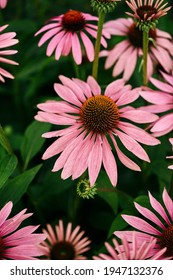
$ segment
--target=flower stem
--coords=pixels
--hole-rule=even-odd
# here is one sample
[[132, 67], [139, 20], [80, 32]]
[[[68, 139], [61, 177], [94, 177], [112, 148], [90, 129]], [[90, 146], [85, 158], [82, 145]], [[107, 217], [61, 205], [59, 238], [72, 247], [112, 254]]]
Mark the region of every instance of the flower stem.
[[80, 76], [79, 67], [76, 63], [74, 59], [72, 57], [73, 63], [73, 65], [75, 73], [75, 77], [80, 79]]
[[145, 87], [148, 83], [147, 62], [148, 52], [149, 36], [149, 29], [144, 29], [143, 32], [143, 83]]
[[95, 45], [95, 55], [93, 65], [92, 72], [92, 76], [97, 80], [98, 73], [99, 59], [100, 45], [102, 33], [103, 26], [105, 18], [105, 14], [102, 10], [101, 12], [100, 10], [99, 15], [98, 28], [97, 33], [97, 37]]

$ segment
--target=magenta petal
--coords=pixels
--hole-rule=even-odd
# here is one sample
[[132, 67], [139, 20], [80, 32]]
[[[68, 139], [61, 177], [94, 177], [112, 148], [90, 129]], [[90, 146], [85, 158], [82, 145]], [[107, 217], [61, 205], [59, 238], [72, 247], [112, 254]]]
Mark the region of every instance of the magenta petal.
[[167, 188], [164, 188], [163, 195], [163, 199], [166, 209], [167, 209], [172, 221], [173, 221], [173, 202], [169, 195], [168, 194], [167, 190], [165, 189]]

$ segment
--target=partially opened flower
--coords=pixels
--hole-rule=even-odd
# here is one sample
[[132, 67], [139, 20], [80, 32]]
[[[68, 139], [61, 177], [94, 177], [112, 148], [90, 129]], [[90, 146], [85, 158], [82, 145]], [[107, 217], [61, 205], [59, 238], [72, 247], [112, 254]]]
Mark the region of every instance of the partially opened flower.
[[7, 0], [0, 0], [0, 8], [2, 8], [2, 9], [6, 7], [7, 3]]
[[[166, 188], [164, 188], [162, 199], [163, 197], [164, 206], [149, 193], [150, 204], [153, 209], [152, 211], [142, 206], [137, 203], [134, 203], [136, 208], [139, 212], [144, 218], [140, 218], [135, 216], [126, 215], [122, 215], [123, 219], [130, 225], [135, 228], [139, 230], [139, 232], [136, 232], [136, 237], [138, 240], [139, 244], [142, 244], [144, 241], [149, 242], [151, 236], [156, 238], [157, 242], [154, 247], [153, 252], [156, 253], [162, 249], [166, 247], [167, 249], [165, 253], [165, 257], [173, 257], [173, 202], [167, 192]], [[113, 233], [121, 239], [125, 237], [127, 241], [132, 242], [133, 238], [133, 231], [116, 231]]]
[[[82, 64], [82, 59], [83, 45], [84, 47], [89, 61], [94, 61], [94, 47], [90, 37], [97, 38], [97, 26], [92, 23], [94, 21], [98, 22], [98, 17], [85, 13], [80, 12], [75, 10], [70, 10], [64, 14], [54, 17], [47, 22], [45, 26], [40, 29], [35, 35], [45, 32], [45, 33], [39, 41], [38, 46], [41, 46], [47, 41], [51, 38], [51, 39], [47, 47], [46, 55], [50, 57], [55, 50], [55, 59], [59, 60], [60, 56], [67, 56], [71, 51], [76, 64]], [[101, 42], [104, 47], [108, 46], [104, 37], [102, 35]], [[103, 35], [110, 39], [110, 35], [103, 31]]]
[[[173, 150], [173, 138], [170, 138], [169, 140], [172, 146], [172, 152]], [[168, 166], [168, 168], [173, 170], [173, 165], [169, 165], [171, 166]], [[165, 158], [173, 159], [173, 155], [172, 156], [168, 156]]]
[[153, 105], [145, 106], [145, 108], [141, 107], [141, 109], [144, 109], [150, 112], [157, 113], [165, 113], [167, 114], [161, 116], [158, 120], [151, 125], [151, 132], [152, 132], [154, 136], [158, 137], [166, 134], [172, 131], [173, 129], [173, 111], [172, 113], [173, 107], [173, 75], [170, 75], [163, 72], [161, 72], [162, 75], [165, 81], [165, 82], [152, 78], [150, 80], [154, 86], [155, 86], [159, 89], [157, 90], [147, 89], [147, 88], [140, 91], [140, 95], [146, 100], [149, 102], [155, 104]]
[[8, 202], [0, 211], [0, 260], [10, 259], [17, 260], [33, 260], [37, 257], [43, 255], [41, 251], [37, 246], [47, 237], [43, 234], [34, 233], [39, 226], [26, 226], [22, 228], [18, 229], [22, 222], [32, 215], [31, 213], [25, 214], [26, 208], [14, 216], [10, 218], [8, 218], [11, 212], [13, 206], [12, 202]]
[[[12, 55], [17, 53], [17, 51], [16, 50], [4, 49], [6, 50], [1, 50], [2, 49], [10, 47], [18, 43], [18, 40], [14, 38], [16, 35], [16, 33], [15, 32], [11, 32], [1, 33], [9, 26], [7, 25], [3, 25], [5, 26], [1, 26], [0, 29], [0, 63], [10, 64], [14, 65], [18, 65], [19, 64], [10, 59], [5, 58], [4, 56], [7, 56]], [[0, 80], [1, 82], [5, 82], [4, 76], [5, 77], [13, 79], [14, 77], [13, 75], [4, 69], [5, 68], [0, 67]]]
[[160, 250], [156, 253], [154, 253], [154, 250], [157, 240], [156, 238], [151, 237], [149, 241], [147, 241], [139, 242], [139, 241], [134, 230], [132, 233], [132, 241], [128, 242], [125, 236], [121, 240], [121, 244], [118, 243], [116, 239], [112, 239], [113, 245], [112, 247], [108, 242], [105, 242], [105, 246], [109, 254], [101, 253], [97, 256], [94, 256], [93, 259], [98, 260], [149, 260], [168, 259], [168, 258], [164, 256], [166, 249], [167, 248], [164, 248]]
[[49, 223], [47, 226], [47, 230], [43, 230], [47, 237], [46, 241], [43, 241], [41, 245], [39, 246], [43, 253], [48, 259], [55, 260], [79, 260], [86, 259], [86, 257], [82, 255], [83, 253], [87, 252], [90, 248], [88, 245], [92, 242], [87, 238], [89, 237], [84, 237], [85, 231], [81, 231], [79, 226], [72, 230], [72, 223], [68, 223], [67, 227], [65, 230], [62, 220], [60, 220], [58, 225], [55, 226], [55, 231]]
[[142, 22], [147, 21], [147, 22], [151, 21], [156, 20], [161, 17], [167, 14], [168, 10], [172, 9], [171, 8], [169, 5], [169, 7], [165, 7], [169, 4], [166, 2], [167, 3], [163, 3], [164, 0], [129, 0], [127, 1], [126, 2], [128, 6], [129, 6], [132, 11], [133, 12], [126, 12], [126, 14], [127, 14]]
[[[143, 54], [143, 32], [138, 28], [136, 23], [130, 18], [120, 18], [116, 20], [108, 21], [104, 26], [104, 30], [108, 32], [110, 35], [125, 36], [125, 39], [118, 43], [110, 50], [103, 50], [99, 55], [103, 57], [106, 56], [105, 67], [107, 69], [113, 66], [113, 70], [112, 75], [115, 77], [123, 73], [123, 78], [128, 81], [134, 71], [136, 67], [138, 58], [142, 58]], [[149, 34], [150, 39], [149, 43], [148, 60], [147, 69], [148, 79], [153, 74], [155, 66], [159, 63], [166, 72], [170, 72], [172, 69], [172, 65], [173, 47], [172, 38], [170, 34], [159, 29], [155, 28], [154, 30], [150, 29]]]
[[111, 141], [120, 160], [124, 165], [133, 170], [140, 171], [140, 167], [122, 152], [118, 147], [117, 140], [121, 142], [129, 151], [142, 160], [146, 161], [150, 161], [146, 152], [138, 142], [148, 145], [156, 145], [160, 142], [144, 130], [131, 123], [131, 122], [142, 123], [154, 122], [157, 118], [156, 115], [143, 111], [139, 110], [127, 105], [137, 99], [139, 95], [137, 89], [131, 90], [131, 85], [124, 85], [124, 79], [116, 80], [107, 86], [104, 94], [101, 93], [101, 88], [93, 77], [88, 77], [87, 82], [82, 81], [78, 79], [70, 79], [64, 76], [60, 76], [61, 83], [55, 83], [54, 88], [56, 92], [64, 101], [50, 101], [37, 105], [40, 110], [34, 119], [44, 122], [48, 122], [53, 124], [67, 126], [61, 130], [46, 133], [42, 136], [48, 138], [55, 137], [59, 137], [46, 151], [43, 156], [44, 160], [56, 155], [61, 154], [54, 164], [53, 171], [57, 171], [63, 168], [61, 177], [65, 179], [71, 176], [73, 180], [79, 177], [88, 169], [90, 185], [93, 186], [98, 176], [102, 163], [111, 181], [112, 185], [116, 186], [117, 182], [117, 166], [111, 146]]

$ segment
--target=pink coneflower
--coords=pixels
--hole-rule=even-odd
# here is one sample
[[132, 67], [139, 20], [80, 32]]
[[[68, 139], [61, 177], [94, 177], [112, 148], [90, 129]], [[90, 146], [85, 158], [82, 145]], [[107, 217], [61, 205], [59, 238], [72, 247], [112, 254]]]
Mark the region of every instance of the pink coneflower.
[[144, 106], [146, 107], [140, 107], [150, 112], [156, 113], [160, 113], [167, 112], [167, 114], [160, 117], [157, 121], [152, 124], [151, 132], [152, 132], [154, 136], [158, 137], [166, 134], [172, 131], [173, 129], [173, 115], [172, 111], [173, 107], [173, 75], [170, 75], [163, 72], [161, 72], [163, 77], [166, 82], [161, 81], [154, 78], [150, 78], [150, 80], [154, 86], [156, 86], [159, 90], [155, 91], [151, 89], [147, 89], [147, 88], [140, 91], [140, 95], [146, 100], [149, 102], [153, 103], [155, 105]]
[[[89, 61], [94, 61], [94, 47], [89, 37], [97, 38], [97, 26], [91, 23], [94, 21], [98, 21], [98, 17], [93, 16], [89, 14], [80, 12], [75, 10], [70, 10], [64, 14], [54, 17], [48, 21], [48, 23], [43, 27], [35, 34], [36, 36], [41, 33], [46, 31], [46, 32], [39, 41], [38, 46], [42, 45], [51, 38], [46, 51], [47, 56], [51, 56], [55, 50], [55, 59], [58, 61], [61, 55], [65, 56], [69, 55], [70, 51], [72, 51], [72, 55], [77, 65], [82, 63], [82, 50], [84, 46]], [[101, 43], [106, 48], [107, 43], [102, 35]], [[103, 35], [110, 39], [110, 35], [103, 31]], [[81, 41], [84, 45], [82, 47]]]
[[136, 237], [136, 233], [134, 230], [132, 233], [132, 242], [128, 242], [126, 238], [127, 237], [123, 237], [121, 241], [122, 245], [119, 245], [119, 244], [116, 239], [112, 239], [113, 245], [112, 247], [108, 242], [105, 242], [105, 246], [109, 254], [101, 253], [97, 256], [94, 256], [93, 259], [98, 260], [148, 260], [169, 259], [164, 256], [166, 249], [167, 248], [164, 248], [160, 250], [155, 254], [154, 255], [153, 250], [155, 247], [157, 240], [156, 238], [151, 237], [149, 241], [144, 241], [139, 244], [138, 238]]
[[[172, 152], [173, 150], [173, 138], [170, 138], [169, 140], [172, 146]], [[172, 156], [168, 156], [165, 158], [172, 159], [173, 159], [173, 155]], [[173, 170], [173, 165], [169, 165], [171, 166], [168, 166], [168, 168]]]
[[[0, 49], [7, 48], [18, 43], [18, 40], [13, 38], [17, 35], [16, 34], [15, 32], [10, 32], [2, 33], [8, 26], [9, 25], [5, 25], [0, 27]], [[6, 58], [3, 57], [6, 56], [15, 54], [18, 52], [15, 50], [0, 50], [0, 63], [3, 63], [17, 65], [19, 64], [14, 61]], [[14, 76], [4, 69], [0, 67], [0, 80], [1, 82], [5, 82], [4, 77], [10, 78], [13, 79], [14, 77]]]
[[54, 164], [53, 171], [57, 171], [63, 168], [61, 177], [65, 179], [71, 176], [75, 179], [81, 176], [88, 167], [89, 178], [91, 186], [93, 186], [98, 176], [102, 163], [113, 185], [116, 186], [117, 180], [117, 168], [115, 159], [109, 141], [113, 143], [114, 148], [120, 160], [124, 165], [133, 170], [140, 171], [140, 167], [124, 154], [119, 148], [116, 139], [121, 141], [124, 146], [131, 152], [139, 158], [145, 161], [149, 161], [149, 158], [145, 151], [138, 142], [148, 145], [158, 145], [160, 142], [148, 133], [129, 122], [144, 123], [152, 122], [159, 117], [155, 115], [126, 105], [137, 99], [139, 95], [137, 89], [131, 90], [131, 85], [124, 85], [124, 79], [116, 80], [107, 86], [104, 95], [101, 92], [101, 88], [93, 77], [88, 77], [87, 82], [82, 81], [78, 79], [70, 79], [64, 76], [59, 76], [60, 79], [63, 84], [55, 83], [54, 88], [56, 92], [64, 101], [50, 101], [38, 105], [38, 108], [41, 109], [35, 117], [37, 121], [47, 122], [58, 125], [66, 125], [68, 127], [58, 131], [50, 132], [43, 134], [43, 137], [49, 138], [54, 137], [59, 137], [46, 151], [43, 156], [44, 160], [60, 153], [61, 154]]
[[130, 1], [126, 1], [127, 5], [129, 6], [133, 13], [127, 12], [126, 13], [134, 18], [143, 22], [146, 21], [151, 21], [156, 20], [161, 17], [167, 14], [168, 10], [172, 9], [170, 8], [172, 7], [165, 7], [169, 4], [167, 2], [163, 4], [163, 1], [165, 0], [128, 0]]
[[0, 260], [10, 259], [17, 260], [32, 260], [36, 259], [35, 257], [43, 255], [41, 251], [38, 247], [39, 243], [43, 241], [47, 237], [43, 234], [33, 233], [39, 226], [26, 226], [17, 230], [21, 223], [33, 214], [29, 213], [25, 215], [26, 209], [23, 210], [16, 215], [11, 218], [7, 219], [11, 212], [13, 206], [13, 202], [8, 202], [0, 211]]
[[7, 0], [0, 0], [0, 8], [2, 8], [2, 9], [6, 7], [7, 3]]
[[[130, 18], [121, 18], [119, 19], [110, 21], [104, 24], [104, 30], [113, 35], [122, 36], [126, 36], [126, 39], [117, 44], [110, 50], [103, 50], [100, 54], [100, 56], [106, 56], [105, 68], [108, 69], [114, 65], [112, 75], [115, 77], [123, 73], [123, 78], [128, 81], [135, 69], [137, 63], [137, 59], [143, 57], [143, 50], [142, 52], [143, 44], [143, 32], [139, 29], [134, 21]], [[171, 72], [172, 68], [173, 44], [171, 35], [166, 32], [160, 30], [156, 28], [154, 30], [150, 29], [149, 33], [149, 37], [154, 41], [149, 43], [148, 62], [148, 78], [152, 75], [155, 65], [160, 64], [166, 72]]]
[[84, 237], [84, 235], [85, 231], [80, 231], [80, 226], [77, 226], [73, 231], [72, 228], [72, 223], [68, 223], [66, 230], [65, 231], [64, 226], [62, 220], [60, 220], [58, 225], [56, 226], [55, 227], [55, 232], [53, 229], [51, 225], [49, 223], [47, 226], [47, 230], [43, 230], [47, 237], [47, 240], [42, 242], [43, 243], [39, 246], [45, 256], [49, 259], [54, 260], [81, 260], [86, 259], [86, 257], [82, 255], [82, 254], [90, 249], [88, 245], [92, 242], [87, 238], [89, 237]]
[[[148, 222], [141, 218], [134, 216], [126, 215], [122, 215], [123, 218], [128, 224], [137, 229], [141, 231], [136, 233], [136, 237], [141, 245], [144, 241], [149, 242], [152, 235], [157, 239], [157, 243], [153, 251], [155, 253], [166, 247], [167, 249], [165, 253], [166, 257], [173, 257], [173, 202], [167, 192], [165, 187], [162, 196], [164, 204], [164, 208], [149, 192], [150, 203], [153, 209], [153, 211], [141, 206], [137, 203], [134, 203], [136, 208], [145, 219], [148, 219]], [[133, 236], [132, 231], [117, 231], [113, 233], [120, 238], [126, 238], [130, 242], [132, 242]]]

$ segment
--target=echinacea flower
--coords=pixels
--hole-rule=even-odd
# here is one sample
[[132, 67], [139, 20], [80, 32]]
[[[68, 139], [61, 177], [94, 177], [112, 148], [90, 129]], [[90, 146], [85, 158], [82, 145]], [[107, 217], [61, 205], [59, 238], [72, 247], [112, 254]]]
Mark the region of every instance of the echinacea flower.
[[167, 3], [163, 3], [163, 0], [129, 0], [127, 1], [126, 2], [128, 6], [129, 6], [132, 11], [130, 14], [130, 12], [126, 12], [126, 14], [131, 16], [136, 19], [142, 22], [157, 20], [159, 18], [167, 14], [168, 10], [172, 9], [170, 8], [172, 7], [165, 7], [169, 4], [166, 2]]
[[22, 222], [32, 215], [32, 213], [25, 214], [26, 208], [14, 216], [10, 218], [8, 218], [11, 212], [13, 206], [13, 202], [8, 202], [0, 211], [0, 260], [5, 260], [9, 259], [18, 260], [33, 260], [37, 258], [34, 258], [42, 255], [41, 251], [38, 247], [39, 243], [43, 241], [47, 237], [43, 234], [33, 233], [39, 226], [26, 226], [22, 228], [18, 229]]
[[158, 137], [166, 134], [172, 131], [173, 129], [173, 111], [172, 113], [173, 107], [173, 74], [171, 75], [161, 72], [162, 75], [165, 81], [165, 82], [158, 80], [154, 78], [150, 78], [150, 80], [154, 86], [156, 86], [158, 90], [154, 90], [150, 89], [147, 88], [140, 91], [140, 94], [144, 99], [153, 104], [154, 105], [150, 105], [140, 108], [150, 112], [157, 113], [165, 113], [166, 111], [166, 114], [161, 116], [158, 120], [151, 125], [151, 131], [155, 137]]
[[44, 229], [43, 231], [46, 235], [47, 236], [47, 240], [42, 242], [43, 243], [39, 246], [43, 253], [47, 258], [47, 259], [56, 260], [82, 260], [87, 258], [81, 254], [88, 251], [90, 248], [88, 245], [92, 242], [87, 238], [89, 237], [84, 237], [85, 231], [81, 231], [79, 226], [72, 230], [72, 223], [68, 223], [67, 227], [65, 230], [62, 220], [60, 220], [58, 225], [55, 226], [55, 231], [49, 223], [47, 226], [47, 230]]
[[[97, 38], [97, 26], [92, 23], [94, 21], [98, 22], [98, 17], [85, 13], [80, 12], [75, 10], [70, 10], [64, 14], [54, 17], [47, 22], [45, 26], [40, 29], [35, 35], [36, 36], [41, 33], [46, 31], [46, 32], [39, 41], [38, 46], [41, 46], [47, 41], [51, 38], [51, 39], [47, 47], [46, 55], [50, 57], [55, 50], [55, 59], [59, 60], [60, 56], [67, 56], [71, 51], [76, 64], [82, 64], [82, 59], [83, 45], [84, 47], [89, 61], [94, 61], [94, 47], [90, 37]], [[104, 37], [102, 36], [101, 40], [101, 44], [105, 47], [108, 45]], [[110, 35], [103, 31], [102, 33], [105, 37], [110, 38]]]
[[6, 7], [7, 3], [7, 0], [0, 0], [0, 8], [2, 8], [2, 9]]
[[158, 140], [142, 129], [130, 122], [143, 123], [154, 122], [158, 117], [154, 114], [139, 110], [127, 105], [137, 99], [139, 95], [137, 89], [131, 90], [131, 85], [124, 85], [124, 79], [116, 80], [107, 86], [103, 95], [101, 92], [101, 88], [93, 77], [88, 77], [87, 82], [74, 78], [74, 80], [61, 75], [59, 78], [63, 84], [55, 83], [54, 88], [56, 92], [64, 101], [50, 101], [37, 105], [40, 110], [34, 118], [39, 121], [51, 123], [57, 125], [62, 125], [69, 126], [61, 130], [45, 133], [42, 136], [48, 138], [55, 137], [59, 137], [45, 152], [43, 156], [44, 160], [56, 155], [61, 154], [54, 164], [53, 171], [57, 171], [63, 168], [61, 176], [64, 180], [71, 176], [73, 180], [79, 177], [88, 169], [90, 185], [93, 186], [98, 176], [102, 163], [108, 175], [113, 186], [116, 186], [117, 180], [117, 166], [109, 140], [113, 143], [114, 148], [121, 162], [127, 167], [133, 170], [140, 171], [140, 167], [124, 154], [119, 148], [116, 139], [121, 141], [126, 148], [128, 150], [139, 158], [145, 161], [150, 161], [146, 152], [138, 142], [148, 145], [156, 145], [160, 143]]
[[[1, 49], [10, 47], [18, 43], [18, 40], [13, 38], [17, 35], [16, 34], [15, 32], [10, 32], [2, 33], [8, 26], [9, 25], [5, 25], [0, 27], [0, 63], [12, 64], [13, 65], [18, 65], [18, 63], [12, 60], [5, 58], [4, 56], [12, 55], [17, 53], [17, 51], [15, 50], [8, 50], [10, 49], [5, 50], [1, 50]], [[1, 67], [0, 68], [0, 80], [1, 82], [5, 82], [4, 77], [5, 77], [13, 79], [14, 77], [13, 75]]]
[[[172, 146], [172, 152], [173, 150], [173, 138], [170, 138], [169, 140]], [[172, 159], [173, 159], [173, 155], [172, 156], [168, 156], [165, 158]], [[168, 168], [173, 170], [173, 165], [169, 165], [171, 166], [168, 166]]]
[[104, 253], [101, 253], [97, 256], [93, 256], [94, 261], [95, 260], [151, 260], [166, 259], [170, 259], [164, 256], [166, 249], [167, 248], [164, 248], [160, 250], [156, 253], [152, 252], [155, 247], [157, 240], [156, 238], [151, 237], [149, 241], [144, 241], [139, 243], [135, 230], [132, 233], [132, 241], [130, 242], [127, 241], [126, 237], [121, 238], [121, 245], [118, 243], [116, 239], [112, 239], [113, 245], [112, 247], [108, 242], [105, 242], [105, 246], [108, 252], [108, 254]]
[[[162, 206], [160, 202], [153, 197], [149, 191], [149, 198], [152, 209], [153, 207], [153, 212], [147, 208], [143, 207], [137, 203], [134, 203], [136, 208], [139, 212], [144, 218], [140, 218], [135, 216], [127, 215], [122, 215], [123, 219], [130, 225], [135, 228], [140, 230], [136, 232], [136, 237], [138, 240], [139, 244], [142, 244], [144, 241], [149, 242], [151, 236], [156, 238], [157, 242], [153, 250], [156, 253], [162, 249], [166, 247], [167, 249], [165, 253], [165, 257], [173, 257], [173, 202], [168, 194], [166, 188], [164, 188], [162, 198], [163, 198], [164, 206]], [[131, 243], [133, 239], [133, 235], [132, 231], [115, 231], [114, 234], [121, 239], [125, 237]], [[145, 220], [148, 219], [148, 221]]]
[[[107, 69], [113, 66], [113, 70], [112, 74], [114, 78], [122, 73], [123, 73], [123, 77], [126, 81], [129, 80], [135, 69], [137, 62], [138, 58], [142, 58], [143, 54], [143, 32], [138, 28], [136, 23], [130, 18], [120, 18], [116, 20], [111, 20], [104, 24], [104, 30], [108, 32], [110, 35], [125, 36], [125, 39], [118, 43], [110, 50], [103, 50], [99, 55], [103, 57], [106, 56], [105, 69]], [[172, 38], [170, 34], [159, 29], [155, 28], [154, 30], [150, 29], [149, 34], [150, 39], [149, 44], [147, 71], [148, 79], [153, 73], [155, 65], [160, 64], [166, 72], [170, 72], [172, 69], [172, 65], [173, 47]]]

